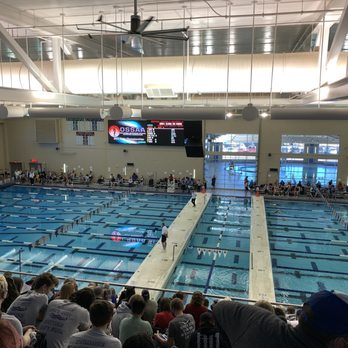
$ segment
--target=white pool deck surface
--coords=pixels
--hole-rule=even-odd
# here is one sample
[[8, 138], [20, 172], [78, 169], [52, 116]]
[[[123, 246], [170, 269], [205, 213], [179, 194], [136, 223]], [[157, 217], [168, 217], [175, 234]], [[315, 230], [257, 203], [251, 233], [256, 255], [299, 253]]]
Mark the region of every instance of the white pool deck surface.
[[270, 302], [275, 302], [275, 296], [272, 266], [269, 243], [268, 232], [265, 209], [264, 198], [260, 196], [260, 197], [252, 196], [252, 202], [250, 236], [250, 253], [249, 276], [249, 299], [258, 300], [266, 300]]
[[[151, 298], [157, 299], [161, 293], [152, 289], [162, 289], [166, 287], [170, 277], [174, 271], [190, 239], [192, 234], [200, 219], [212, 195], [209, 193], [197, 193], [196, 207], [193, 207], [190, 200], [170, 226], [166, 249], [164, 251], [160, 239], [127, 283], [127, 285], [150, 289]], [[249, 299], [258, 300], [266, 300], [271, 302], [275, 302], [275, 297], [272, 267], [269, 244], [264, 200], [263, 197], [258, 197], [252, 196], [252, 202], [250, 236], [250, 258], [249, 281]]]
[[[191, 198], [180, 213], [169, 227], [166, 251], [163, 248], [160, 239], [127, 283], [127, 285], [150, 289], [159, 289], [166, 288], [168, 281], [179, 261], [190, 239], [192, 234], [202, 215], [212, 195], [209, 193], [197, 193], [196, 207], [192, 207]], [[157, 298], [160, 294], [159, 292], [150, 290], [151, 298]]]

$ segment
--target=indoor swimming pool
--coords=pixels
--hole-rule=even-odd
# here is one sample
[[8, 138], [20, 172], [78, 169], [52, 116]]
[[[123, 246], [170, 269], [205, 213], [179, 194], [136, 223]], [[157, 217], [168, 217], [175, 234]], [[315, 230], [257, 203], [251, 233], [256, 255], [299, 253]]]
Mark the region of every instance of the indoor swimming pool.
[[[102, 190], [13, 186], [0, 189], [0, 269], [26, 272], [34, 274], [50, 271], [58, 276], [124, 284], [128, 281], [160, 238], [162, 221], [170, 225], [188, 202], [190, 196], [149, 193], [114, 192]], [[278, 302], [300, 303], [311, 293], [324, 289], [334, 289], [347, 292], [348, 276], [348, 233], [344, 225], [338, 222], [324, 203], [299, 201], [265, 200], [276, 297]], [[208, 294], [248, 298], [248, 288], [250, 225], [251, 208], [249, 198], [221, 196], [213, 196], [194, 231], [190, 240], [169, 281], [167, 288], [186, 291], [201, 291]], [[347, 216], [347, 205], [336, 203], [335, 208], [341, 216]]]
[[249, 251], [250, 229], [250, 198], [222, 197], [212, 197], [199, 223], [193, 232], [191, 239], [167, 287], [184, 291], [201, 291], [208, 294], [213, 294], [248, 298]]
[[[266, 211], [276, 296], [278, 302], [302, 303], [308, 294], [323, 290], [336, 290], [347, 292], [348, 276], [348, 233], [344, 225], [338, 222], [324, 203], [317, 202], [272, 200], [266, 200]], [[335, 209], [343, 216], [347, 216], [348, 206], [343, 204], [334, 204]]]
[[92, 279], [97, 281], [126, 283], [155, 244], [160, 239], [162, 221], [169, 226], [187, 202], [189, 197], [175, 195], [115, 192], [58, 188], [44, 188], [12, 186], [0, 191], [0, 253], [1, 269], [6, 270], [19, 271], [37, 274], [43, 272], [50, 271], [58, 276], [82, 279]]

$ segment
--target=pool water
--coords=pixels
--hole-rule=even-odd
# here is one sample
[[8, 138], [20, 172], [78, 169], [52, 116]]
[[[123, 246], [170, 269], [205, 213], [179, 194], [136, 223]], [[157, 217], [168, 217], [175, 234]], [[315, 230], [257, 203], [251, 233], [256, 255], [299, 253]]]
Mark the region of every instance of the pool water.
[[[336, 290], [347, 292], [348, 282], [348, 233], [344, 226], [337, 221], [324, 203], [292, 201], [266, 200], [266, 210], [276, 296], [277, 301], [295, 303], [302, 303], [309, 294], [322, 290]], [[335, 207], [342, 215], [346, 215], [348, 206], [340, 204]]]
[[249, 253], [250, 219], [250, 199], [227, 197], [213, 197], [209, 203], [193, 233], [192, 237], [178, 265], [169, 282], [167, 288], [176, 289], [184, 291], [201, 291], [205, 293], [248, 298], [248, 290]]
[[59, 276], [83, 279], [92, 279], [97, 281], [126, 283], [155, 244], [159, 240], [161, 223], [171, 224], [188, 200], [188, 196], [147, 194], [86, 190], [25, 187], [13, 186], [0, 190], [0, 253], [1, 269], [34, 273], [50, 271]]

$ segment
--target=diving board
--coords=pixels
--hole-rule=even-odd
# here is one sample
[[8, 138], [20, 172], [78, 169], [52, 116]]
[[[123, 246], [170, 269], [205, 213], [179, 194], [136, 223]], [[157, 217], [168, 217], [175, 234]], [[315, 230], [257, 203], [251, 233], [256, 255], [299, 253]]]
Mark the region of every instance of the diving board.
[[[147, 256], [127, 283], [127, 285], [144, 288], [165, 288], [181, 256], [185, 249], [194, 229], [199, 221], [203, 212], [211, 197], [211, 193], [197, 193], [196, 207], [193, 207], [190, 200], [181, 211], [173, 222], [169, 227], [169, 235], [167, 241], [167, 249], [164, 251], [160, 240], [156, 243], [151, 251]], [[151, 291], [151, 297], [156, 299], [161, 293]]]
[[250, 232], [250, 252], [249, 275], [249, 299], [258, 300], [266, 300], [270, 302], [275, 302], [275, 296], [272, 266], [268, 236], [268, 232], [265, 209], [264, 198], [262, 197], [257, 197], [253, 196], [252, 199], [251, 225]]

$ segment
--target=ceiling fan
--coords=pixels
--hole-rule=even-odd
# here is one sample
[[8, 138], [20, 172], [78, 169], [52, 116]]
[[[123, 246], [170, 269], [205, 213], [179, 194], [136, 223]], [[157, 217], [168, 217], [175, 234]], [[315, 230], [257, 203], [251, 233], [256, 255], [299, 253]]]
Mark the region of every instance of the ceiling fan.
[[[144, 54], [142, 39], [146, 39], [154, 41], [150, 39], [161, 39], [172, 40], [187, 41], [189, 38], [188, 34], [187, 34], [189, 27], [173, 29], [167, 29], [150, 31], [146, 31], [146, 28], [151, 24], [154, 19], [154, 16], [151, 16], [145, 20], [141, 21], [141, 17], [138, 15], [137, 4], [137, 0], [134, 0], [134, 13], [130, 19], [130, 30], [124, 28], [115, 24], [104, 21], [103, 16], [104, 15], [100, 15], [97, 20], [98, 22], [117, 29], [113, 31], [109, 30], [102, 30], [108, 32], [112, 32], [118, 35], [128, 35], [128, 39], [125, 43], [129, 44], [134, 50], [142, 54]], [[88, 30], [87, 28], [82, 28], [77, 26], [77, 30]], [[97, 31], [98, 30], [93, 29], [89, 30]]]

